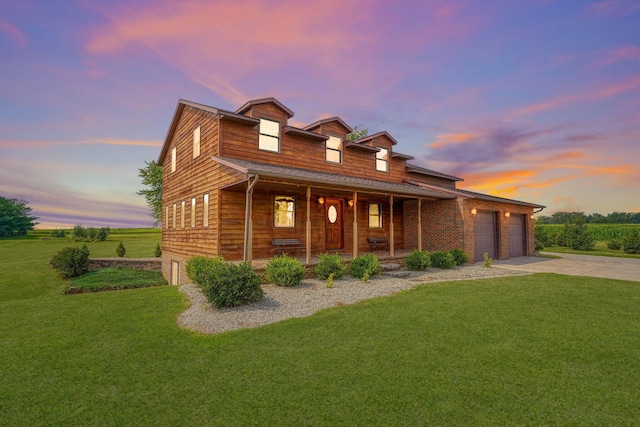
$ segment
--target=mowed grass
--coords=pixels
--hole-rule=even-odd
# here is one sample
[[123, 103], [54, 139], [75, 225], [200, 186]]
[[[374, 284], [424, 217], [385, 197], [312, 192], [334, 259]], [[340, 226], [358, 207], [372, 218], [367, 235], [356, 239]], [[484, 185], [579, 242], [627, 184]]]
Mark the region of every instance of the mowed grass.
[[[290, 320], [256, 329], [206, 336], [179, 329], [175, 318], [188, 305], [176, 287], [160, 287], [63, 296], [64, 282], [56, 278], [52, 270], [36, 261], [11, 260], [25, 249], [0, 239], [0, 262], [3, 268], [20, 264], [40, 273], [0, 275], [0, 425], [506, 425], [637, 425], [640, 420], [638, 393], [640, 389], [640, 287], [639, 283], [544, 274], [509, 278], [429, 284], [389, 297], [323, 311], [311, 317]], [[50, 247], [47, 241], [31, 247], [31, 258], [48, 259]], [[37, 285], [29, 285], [34, 276], [43, 280]]]
[[132, 289], [146, 287], [167, 285], [168, 283], [159, 271], [134, 270], [129, 268], [104, 268], [90, 272], [72, 280], [70, 286], [65, 289], [65, 293], [97, 292], [98, 291], [115, 290]]

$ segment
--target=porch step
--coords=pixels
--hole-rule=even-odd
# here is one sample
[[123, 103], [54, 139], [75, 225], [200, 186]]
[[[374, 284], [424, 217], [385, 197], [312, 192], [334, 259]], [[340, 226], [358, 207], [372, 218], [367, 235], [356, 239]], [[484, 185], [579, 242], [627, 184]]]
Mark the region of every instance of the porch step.
[[401, 270], [397, 271], [393, 271], [385, 272], [382, 274], [395, 278], [402, 278], [409, 277], [411, 273], [408, 271], [404, 270]]
[[401, 264], [388, 262], [390, 263], [382, 263], [380, 264], [382, 268], [383, 271], [392, 271], [397, 270], [401, 268]]

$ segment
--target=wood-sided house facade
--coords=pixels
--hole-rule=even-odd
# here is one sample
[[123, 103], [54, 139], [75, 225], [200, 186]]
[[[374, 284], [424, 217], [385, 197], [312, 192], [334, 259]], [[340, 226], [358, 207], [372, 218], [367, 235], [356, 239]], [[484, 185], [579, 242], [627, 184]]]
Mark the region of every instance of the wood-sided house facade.
[[373, 250], [367, 238], [384, 238], [388, 244], [387, 253], [393, 257], [397, 251], [464, 249], [472, 260], [481, 260], [484, 252], [497, 259], [534, 254], [532, 213], [541, 205], [505, 199], [457, 189], [458, 178], [407, 163], [412, 157], [396, 151], [397, 141], [385, 131], [351, 142], [346, 139], [352, 128], [338, 117], [324, 119], [301, 128], [288, 125], [294, 112], [273, 97], [250, 101], [233, 112], [183, 100], [179, 101], [158, 161], [163, 171], [162, 269], [171, 284], [186, 283], [185, 265], [191, 257], [199, 255], [249, 261], [274, 256], [273, 239], [299, 239], [298, 255], [308, 263], [314, 255], [329, 252], [356, 255]]

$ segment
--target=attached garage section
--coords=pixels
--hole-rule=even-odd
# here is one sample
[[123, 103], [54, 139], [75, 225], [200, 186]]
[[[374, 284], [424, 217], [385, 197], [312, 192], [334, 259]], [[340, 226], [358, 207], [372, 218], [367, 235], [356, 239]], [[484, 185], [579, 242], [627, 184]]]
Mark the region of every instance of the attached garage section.
[[525, 226], [524, 215], [516, 214], [512, 214], [509, 219], [509, 258], [516, 257], [525, 256]]
[[496, 257], [497, 240], [496, 223], [496, 216], [495, 212], [489, 211], [478, 211], [474, 218], [474, 239], [475, 243], [474, 260], [475, 262], [484, 260], [484, 253], [488, 253], [488, 257], [495, 259]]

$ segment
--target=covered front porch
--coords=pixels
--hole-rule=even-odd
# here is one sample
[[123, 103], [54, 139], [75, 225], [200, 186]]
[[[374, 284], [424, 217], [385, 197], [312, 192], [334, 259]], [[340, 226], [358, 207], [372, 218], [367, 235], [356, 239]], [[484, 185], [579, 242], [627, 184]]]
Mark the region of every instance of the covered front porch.
[[[365, 252], [374, 252], [382, 259], [394, 260], [415, 249], [423, 250], [422, 204], [429, 201], [456, 198], [454, 195], [410, 184], [379, 181], [263, 164], [234, 159], [213, 158], [222, 164], [243, 173], [244, 178], [222, 188], [220, 195], [220, 254], [226, 259], [235, 259], [249, 262], [258, 267], [276, 254], [285, 253], [300, 258], [303, 263], [312, 265], [321, 253], [338, 253], [350, 260]], [[286, 239], [290, 244], [290, 249], [276, 245]], [[244, 212], [244, 218], [239, 217], [238, 212]], [[383, 245], [371, 245], [376, 240]]]

